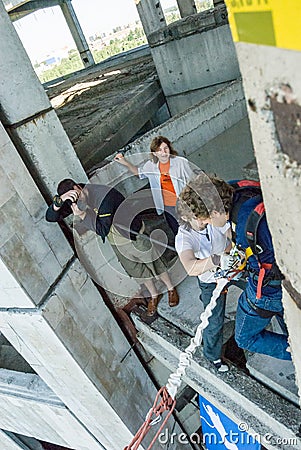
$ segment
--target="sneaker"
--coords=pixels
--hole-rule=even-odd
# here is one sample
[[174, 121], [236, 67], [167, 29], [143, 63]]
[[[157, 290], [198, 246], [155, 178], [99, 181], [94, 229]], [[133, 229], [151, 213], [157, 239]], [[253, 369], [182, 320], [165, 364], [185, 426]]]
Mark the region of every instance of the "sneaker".
[[220, 373], [224, 373], [228, 371], [229, 371], [229, 366], [223, 362], [221, 361], [223, 360], [219, 359], [215, 361], [212, 361], [212, 363], [217, 371]]

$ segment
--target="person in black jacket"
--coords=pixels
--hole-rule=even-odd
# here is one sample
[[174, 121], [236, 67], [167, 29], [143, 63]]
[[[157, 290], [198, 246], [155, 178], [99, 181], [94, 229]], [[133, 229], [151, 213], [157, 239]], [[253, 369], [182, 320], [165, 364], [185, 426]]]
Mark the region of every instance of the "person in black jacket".
[[159, 277], [168, 288], [169, 306], [176, 306], [180, 301], [176, 290], [172, 284], [164, 263], [144, 234], [144, 224], [139, 214], [135, 212], [131, 204], [118, 190], [104, 185], [94, 184], [80, 184], [71, 179], [64, 179], [58, 184], [57, 192], [46, 212], [46, 221], [51, 222], [58, 222], [72, 214], [79, 219], [75, 226], [76, 231], [81, 235], [90, 229], [102, 238], [103, 243], [108, 239], [121, 264], [129, 275], [145, 285], [151, 294], [151, 299], [148, 304], [147, 316], [155, 316], [158, 303], [162, 297], [155, 286], [154, 278]]
[[[80, 219], [75, 228], [80, 235], [89, 230], [95, 231], [101, 237], [103, 242], [109, 233], [116, 213], [121, 204], [125, 199], [123, 195], [115, 189], [104, 185], [92, 184], [83, 185], [85, 184], [76, 183], [70, 179], [66, 179], [59, 182], [57, 190], [59, 195], [55, 195], [52, 203], [46, 212], [46, 220], [49, 222], [57, 222], [72, 214]], [[124, 222], [119, 224], [114, 223], [117, 228], [124, 237], [135, 240], [135, 233], [138, 233], [142, 225], [142, 219], [138, 216], [134, 217], [130, 225], [125, 222], [126, 217], [119, 214], [118, 217], [119, 221]]]

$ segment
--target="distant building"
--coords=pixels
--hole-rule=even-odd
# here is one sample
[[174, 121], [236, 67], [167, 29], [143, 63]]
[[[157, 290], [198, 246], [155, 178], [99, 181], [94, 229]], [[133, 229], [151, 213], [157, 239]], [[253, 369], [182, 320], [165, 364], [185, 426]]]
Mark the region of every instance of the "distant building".
[[56, 56], [52, 56], [52, 57], [47, 58], [43, 63], [48, 66], [52, 65], [59, 64], [61, 60], [61, 58]]

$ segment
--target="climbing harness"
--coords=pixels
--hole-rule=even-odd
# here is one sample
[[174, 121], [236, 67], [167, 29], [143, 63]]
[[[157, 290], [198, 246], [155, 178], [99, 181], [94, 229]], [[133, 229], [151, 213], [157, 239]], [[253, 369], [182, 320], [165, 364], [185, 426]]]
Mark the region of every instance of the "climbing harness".
[[224, 270], [220, 268], [217, 269], [214, 275], [215, 278], [219, 278], [226, 277], [230, 281], [238, 280], [241, 276], [246, 266], [247, 261], [247, 257], [246, 252], [241, 249], [235, 245], [234, 245], [230, 251], [229, 255], [230, 255], [232, 259], [232, 263], [228, 269]]
[[[203, 330], [209, 325], [209, 320], [216, 305], [218, 298], [225, 287], [233, 277], [237, 275], [238, 265], [240, 261], [240, 255], [234, 256], [236, 250], [233, 250], [233, 264], [231, 268], [221, 271], [217, 271], [216, 276], [217, 285], [212, 294], [210, 302], [200, 316], [200, 323], [197, 328], [195, 335], [190, 341], [189, 345], [184, 351], [180, 353], [178, 367], [176, 371], [169, 376], [166, 386], [162, 387], [158, 392], [153, 406], [146, 415], [145, 421], [138, 431], [129, 445], [123, 450], [137, 450], [142, 441], [152, 427], [161, 421], [161, 415], [166, 411], [168, 411], [159, 429], [146, 450], [151, 449], [160, 433], [174, 409], [176, 404], [175, 398], [178, 390], [182, 382], [182, 378], [190, 364], [196, 349], [201, 345], [202, 340]], [[158, 404], [160, 395], [162, 398]]]

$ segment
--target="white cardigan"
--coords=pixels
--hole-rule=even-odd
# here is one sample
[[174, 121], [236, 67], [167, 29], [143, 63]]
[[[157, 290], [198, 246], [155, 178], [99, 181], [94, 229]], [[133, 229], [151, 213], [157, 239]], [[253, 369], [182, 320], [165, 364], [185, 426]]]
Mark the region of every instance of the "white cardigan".
[[[138, 167], [138, 175], [140, 179], [148, 178], [150, 185], [153, 198], [156, 209], [159, 215], [164, 212], [164, 206], [163, 197], [161, 189], [160, 178], [159, 162], [155, 163], [149, 160], [142, 167]], [[169, 172], [176, 195], [178, 197], [182, 190], [193, 175], [193, 171], [189, 164], [188, 159], [178, 156], [170, 156], [170, 168]]]

